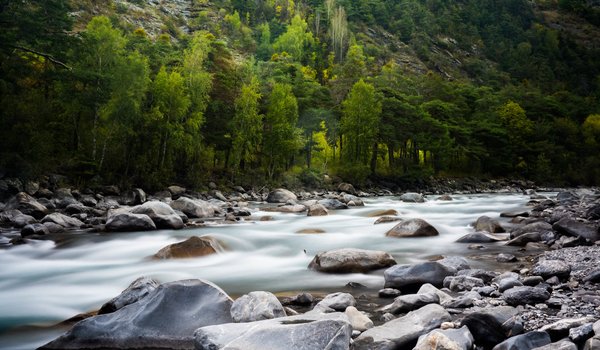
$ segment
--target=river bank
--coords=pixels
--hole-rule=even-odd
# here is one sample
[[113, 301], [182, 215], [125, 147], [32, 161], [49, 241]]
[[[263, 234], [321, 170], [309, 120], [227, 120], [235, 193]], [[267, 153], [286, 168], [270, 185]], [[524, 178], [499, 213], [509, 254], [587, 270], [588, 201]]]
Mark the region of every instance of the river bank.
[[[359, 230], [370, 230], [365, 239], [373, 241], [375, 237], [382, 237], [380, 242], [367, 247], [371, 250], [390, 251], [399, 264], [419, 265], [420, 261], [437, 259], [435, 255], [464, 255], [469, 258], [465, 263], [475, 267], [485, 267], [489, 273], [468, 269], [462, 272], [464, 267], [462, 261], [457, 267], [455, 260], [448, 268], [450, 277], [458, 278], [453, 285], [451, 279], [439, 281], [433, 284], [451, 297], [450, 305], [438, 300], [431, 304], [440, 304], [451, 315], [444, 327], [459, 328], [467, 314], [475, 312], [479, 309], [489, 310], [498, 305], [503, 305], [507, 303], [504, 296], [504, 291], [500, 292], [500, 286], [538, 283], [535, 291], [539, 291], [539, 279], [531, 277], [531, 268], [537, 256], [546, 249], [543, 245], [557, 249], [551, 252], [565, 252], [567, 257], [581, 256], [581, 261], [573, 260], [569, 262], [574, 272], [565, 280], [562, 274], [557, 285], [554, 280], [548, 281], [554, 276], [543, 279], [547, 290], [551, 288], [549, 301], [535, 303], [531, 306], [519, 306], [515, 309], [520, 316], [520, 324], [527, 330], [538, 329], [543, 322], [554, 319], [584, 315], [597, 318], [597, 309], [589, 307], [594, 304], [597, 291], [593, 283], [580, 282], [586, 277], [575, 267], [584, 266], [593, 267], [597, 262], [589, 257], [594, 257], [595, 250], [588, 251], [586, 255], [574, 253], [559, 247], [575, 245], [576, 253], [583, 249], [596, 249], [592, 246], [584, 246], [580, 248], [579, 244], [589, 244], [572, 233], [566, 236], [559, 228], [555, 229], [552, 225], [567, 217], [585, 219], [590, 224], [597, 225], [597, 219], [584, 217], [597, 202], [597, 193], [590, 191], [578, 191], [571, 196], [561, 195], [546, 199], [543, 194], [517, 195], [492, 198], [488, 201], [481, 202], [479, 197], [471, 197], [458, 194], [450, 196], [455, 201], [442, 201], [440, 196], [427, 195], [426, 202], [422, 203], [399, 201], [399, 197], [393, 196], [386, 199], [378, 198], [376, 207], [372, 205], [366, 197], [343, 197], [342, 193], [336, 194], [337, 198], [312, 199], [314, 201], [327, 199], [326, 204], [332, 205], [331, 199], [335, 199], [344, 205], [343, 199], [356, 205], [359, 200], [366, 202], [364, 207], [350, 205], [350, 209], [329, 209], [332, 215], [312, 218], [306, 216], [304, 220], [331, 220], [338, 217], [348, 225], [343, 225], [343, 232], [336, 233], [325, 221], [315, 221], [309, 224], [303, 221], [302, 225], [294, 226], [294, 230], [299, 231], [303, 229], [323, 230], [325, 234], [317, 235], [306, 232], [298, 234], [292, 231], [280, 241], [294, 240], [297, 257], [292, 259], [302, 263], [305, 270], [311, 259], [321, 251], [329, 251], [345, 246], [355, 246], [365, 240], [357, 240], [360, 233], [353, 231], [353, 225]], [[363, 273], [341, 274], [337, 273], [329, 275], [313, 272], [297, 281], [299, 285], [310, 285], [310, 280], [316, 276], [325, 275], [332, 283], [327, 287], [322, 285], [313, 295], [316, 299], [308, 304], [286, 299], [294, 293], [278, 294], [280, 302], [300, 313], [315, 309], [321, 312], [323, 304], [318, 308], [319, 298], [324, 297], [327, 290], [348, 292], [354, 299], [357, 309], [367, 313], [377, 330], [390, 322], [392, 317], [397, 320], [403, 319], [408, 310], [405, 305], [394, 312], [384, 309], [387, 305], [407, 302], [380, 297], [378, 290], [389, 282], [387, 276], [380, 276], [384, 269]], [[485, 235], [501, 240], [516, 232], [521, 233], [523, 247], [505, 246], [505, 241], [489, 243], [473, 242], [461, 244], [451, 243], [466, 234], [476, 230], [469, 229], [461, 223], [457, 225], [455, 221], [466, 220], [470, 223], [483, 214], [489, 216], [509, 232]], [[392, 221], [376, 225], [373, 222], [387, 216], [384, 220], [401, 219], [420, 216], [425, 218], [441, 232], [438, 238], [430, 237], [406, 238], [398, 239], [400, 246], [413, 246], [408, 252], [394, 247], [389, 238], [384, 235], [398, 224]], [[302, 197], [291, 203], [289, 198], [279, 204], [259, 204], [257, 209], [253, 205], [241, 206], [251, 212], [250, 218], [267, 226], [276, 223], [282, 223], [284, 227], [293, 225], [291, 220], [286, 225], [286, 219], [305, 216], [305, 213], [280, 212], [300, 210], [294, 206], [300, 205], [311, 207], [319, 203], [306, 203]], [[306, 288], [273, 287], [263, 288], [273, 276], [269, 276], [261, 281], [257, 281], [255, 288], [248, 287], [230, 295], [236, 296], [254, 290], [288, 291], [295, 290], [313, 291]], [[534, 221], [545, 222], [551, 227], [543, 226], [548, 230], [541, 233], [538, 226], [537, 231], [521, 232], [521, 229]], [[235, 290], [233, 281], [240, 275], [234, 275], [229, 279], [225, 279], [217, 284], [228, 291]], [[514, 255], [519, 261], [503, 263], [496, 261], [500, 253]], [[415, 298], [412, 294], [416, 291], [396, 287], [405, 298]], [[245, 224], [228, 224], [229, 227], [238, 227], [239, 231], [244, 231], [249, 227], [245, 226], [249, 221], [240, 221]], [[288, 269], [287, 273], [281, 274], [278, 279], [289, 279], [290, 273], [302, 276], [302, 274]], [[357, 337], [356, 349], [369, 336], [365, 329], [362, 340]], [[345, 329], [346, 319], [332, 322], [339, 325], [338, 330]], [[502, 278], [497, 278], [503, 271], [517, 271], [518, 275], [508, 274]], [[516, 216], [517, 218], [499, 218], [499, 210], [507, 209], [504, 216]], [[571, 299], [579, 299], [582, 294], [587, 302], [581, 305]], [[447, 319], [439, 309], [427, 311], [437, 313], [440, 319]], [[437, 215], [442, 212], [449, 212], [453, 219], [446, 216], [442, 220]], [[180, 267], [183, 265], [161, 266], [162, 271]], [[311, 246], [308, 241], [320, 235], [318, 243]], [[349, 212], [358, 214], [358, 219], [342, 214]], [[280, 264], [285, 260], [276, 259], [267, 263]], [[134, 279], [129, 271], [121, 277], [128, 277], [130, 281]], [[211, 220], [204, 220], [203, 225], [211, 227]], [[108, 249], [117, 249], [121, 244], [104, 247]], [[568, 308], [557, 310], [558, 304], [568, 306]], [[59, 241], [69, 248], [68, 240]], [[425, 305], [416, 303], [418, 311]], [[270, 216], [272, 221], [259, 221]], [[330, 319], [314, 321], [330, 323]], [[437, 245], [441, 246], [437, 249], [426, 249]], [[525, 207], [528, 198], [531, 202], [529, 207]], [[164, 242], [156, 242], [155, 246], [159, 247]], [[289, 250], [281, 254], [289, 257]], [[555, 260], [557, 256], [549, 256], [550, 260]], [[448, 290], [441, 289], [447, 283]], [[286, 308], [288, 315], [294, 312]], [[338, 317], [336, 313], [326, 317]], [[368, 220], [369, 226], [361, 225]], [[258, 241], [266, 242], [264, 236]], [[370, 342], [368, 346], [362, 348], [373, 348]], [[240, 248], [234, 244], [233, 250]], [[225, 270], [228, 275], [233, 270]], [[416, 340], [413, 334], [410, 341]], [[181, 277], [188, 277], [183, 272]], [[460, 212], [454, 210], [462, 207]], [[94, 237], [93, 241], [101, 242]], [[387, 209], [387, 213], [383, 213], [383, 209]], [[308, 251], [300, 255], [302, 250]], [[420, 198], [412, 195], [407, 197]], [[275, 237], [269, 236], [269, 241]], [[566, 291], [567, 286], [572, 290]], [[383, 342], [388, 344], [389, 339]], [[423, 328], [429, 330], [430, 326]], [[470, 216], [465, 215], [471, 212]], [[536, 232], [540, 234], [530, 234]]]

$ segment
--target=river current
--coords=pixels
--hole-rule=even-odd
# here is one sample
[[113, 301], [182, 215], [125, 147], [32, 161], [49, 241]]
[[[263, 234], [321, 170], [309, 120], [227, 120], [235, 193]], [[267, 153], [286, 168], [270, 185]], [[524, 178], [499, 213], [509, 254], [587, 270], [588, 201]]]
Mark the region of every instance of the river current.
[[[437, 255], [460, 255], [468, 258], [482, 252], [469, 250], [466, 244], [454, 243], [458, 238], [474, 230], [470, 225], [482, 214], [498, 219], [507, 227], [509, 221], [498, 218], [500, 212], [523, 209], [530, 197], [520, 194], [480, 194], [475, 195], [453, 195], [454, 201], [438, 201], [436, 196], [429, 196], [426, 203], [403, 203], [392, 197], [365, 198], [365, 206], [345, 210], [331, 211], [328, 217], [307, 217], [306, 213], [296, 214], [263, 212], [259, 210], [260, 204], [253, 203], [255, 221], [229, 225], [218, 225], [175, 231], [165, 230], [149, 232], [109, 234], [83, 233], [64, 241], [35, 241], [28, 244], [0, 250], [0, 349], [31, 349], [43, 344], [62, 333], [64, 329], [40, 327], [59, 322], [80, 313], [98, 309], [102, 304], [118, 294], [139, 276], [147, 276], [162, 282], [194, 278], [212, 281], [233, 296], [256, 290], [265, 290], [273, 292], [292, 291], [312, 291], [340, 289], [349, 282], [357, 282], [373, 289], [383, 288], [383, 273], [334, 275], [315, 272], [306, 268], [317, 252], [340, 248], [357, 248], [388, 251], [399, 264], [423, 261]], [[214, 236], [228, 248], [225, 253], [200, 258], [157, 261], [148, 259], [162, 247], [195, 236]], [[423, 238], [387, 238], [384, 234], [397, 223], [393, 222], [374, 225], [376, 218], [371, 216], [379, 210], [395, 209], [401, 218], [421, 218], [429, 222], [440, 232], [440, 236]], [[320, 234], [297, 233], [299, 230], [323, 230]], [[274, 218], [270, 221], [259, 221], [258, 218], [268, 215]], [[504, 247], [497, 245], [496, 250], [503, 251]]]

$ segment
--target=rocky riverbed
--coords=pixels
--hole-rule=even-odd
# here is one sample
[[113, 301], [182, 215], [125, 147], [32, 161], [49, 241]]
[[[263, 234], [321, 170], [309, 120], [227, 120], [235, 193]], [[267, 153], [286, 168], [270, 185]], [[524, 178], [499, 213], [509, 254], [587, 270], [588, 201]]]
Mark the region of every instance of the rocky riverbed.
[[[492, 270], [472, 268], [470, 260], [454, 256], [433, 257], [429, 262], [398, 265], [387, 252], [358, 249], [334, 249], [317, 254], [307, 267], [326, 274], [383, 272], [384, 282], [378, 292], [354, 283], [331, 294], [315, 293], [289, 293], [274, 295], [265, 291], [250, 292], [234, 300], [220, 288], [208, 281], [186, 280], [164, 283], [141, 277], [120, 295], [105, 304], [98, 314], [76, 323], [67, 333], [43, 347], [58, 349], [78, 348], [251, 349], [547, 349], [593, 349], [600, 345], [600, 263], [600, 194], [596, 189], [560, 191], [556, 197], [548, 198], [531, 191], [528, 210], [496, 214], [510, 219], [510, 224], [501, 224], [494, 216], [480, 217], [473, 225], [475, 231], [458, 240], [480, 254], [479, 260], [495, 260], [499, 268]], [[253, 217], [247, 201], [267, 201], [263, 208], [268, 212], [305, 212], [309, 215], [327, 215], [329, 211], [362, 205], [364, 196], [389, 192], [371, 193], [356, 191], [351, 185], [341, 184], [337, 191], [291, 192], [282, 189], [258, 193], [238, 188], [225, 194], [215, 189], [206, 193], [192, 193], [176, 186], [149, 197], [140, 188], [122, 193], [114, 188], [92, 193], [63, 189], [18, 193], [7, 201], [0, 216], [5, 228], [3, 243], [6, 247], [42, 239], [58, 239], [60, 232], [153, 230], [159, 228], [179, 229], [218, 222], [234, 223], [244, 220], [269, 220], [267, 216]], [[385, 235], [399, 239], [437, 235], [436, 228], [420, 219], [407, 220], [391, 210], [378, 216], [386, 222], [398, 221]], [[156, 252], [155, 259], [169, 259], [218, 253], [221, 248], [216, 240], [191, 238]], [[418, 203], [434, 197], [404, 192], [398, 199]], [[502, 244], [512, 249], [490, 255], [488, 248]], [[452, 200], [451, 196], [435, 196], [436, 200]]]

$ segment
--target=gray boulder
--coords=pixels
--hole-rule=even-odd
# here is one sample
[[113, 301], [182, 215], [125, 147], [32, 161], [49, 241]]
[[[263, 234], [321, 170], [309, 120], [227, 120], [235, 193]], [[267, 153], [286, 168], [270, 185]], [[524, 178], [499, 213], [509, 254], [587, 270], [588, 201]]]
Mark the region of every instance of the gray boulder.
[[571, 272], [571, 266], [564, 261], [560, 260], [541, 260], [534, 265], [531, 271], [532, 274], [540, 276], [545, 279], [555, 276], [562, 279], [568, 278]]
[[437, 262], [450, 268], [456, 269], [457, 271], [466, 270], [467, 270], [471, 268], [467, 259], [463, 257], [457, 256], [447, 256], [439, 260], [437, 260]]
[[156, 227], [153, 221], [147, 215], [141, 214], [134, 214], [126, 212], [122, 212], [117, 214], [111, 215], [107, 220], [105, 227], [107, 231], [143, 231], [156, 230]]
[[458, 243], [491, 243], [501, 241], [505, 239], [495, 236], [487, 232], [483, 231], [476, 231], [478, 232], [469, 233], [463, 236], [456, 241]]
[[36, 235], [45, 235], [50, 233], [48, 227], [42, 224], [35, 223], [33, 224], [29, 224], [23, 227], [21, 231], [21, 237], [24, 237]]
[[439, 233], [434, 227], [424, 220], [420, 219], [410, 219], [401, 222], [395, 226], [385, 234], [390, 237], [421, 237], [438, 236]]
[[348, 318], [351, 324], [353, 330], [357, 330], [361, 332], [371, 328], [374, 326], [373, 322], [364, 314], [359, 311], [353, 306], [348, 306], [344, 313]]
[[530, 350], [538, 347], [547, 345], [551, 343], [550, 336], [545, 332], [538, 331], [534, 331], [512, 337], [495, 346], [492, 350]]
[[242, 296], [236, 300], [234, 302], [231, 308], [231, 313], [232, 319], [236, 322], [250, 322], [276, 318], [286, 316], [286, 312], [276, 296], [269, 292], [261, 291], [254, 291]]
[[212, 325], [232, 322], [230, 311], [232, 301], [227, 294], [218, 287], [209, 282], [198, 280], [185, 280], [162, 284], [139, 301], [126, 306], [112, 313], [95, 316], [79, 322], [69, 331], [55, 340], [41, 347], [43, 349], [138, 349], [144, 348], [161, 349], [192, 349], [194, 345], [194, 331], [199, 328]]
[[448, 294], [443, 291], [440, 290], [434, 286], [428, 283], [426, 283], [421, 286], [417, 292], [417, 294], [428, 293], [434, 293], [438, 296], [440, 305], [441, 304], [443, 304], [452, 300], [452, 297]]
[[157, 201], [148, 201], [131, 209], [131, 212], [135, 214], [144, 214], [150, 217], [158, 229], [180, 229], [184, 227], [184, 223], [182, 219], [171, 206], [163, 202]]
[[583, 343], [588, 339], [594, 336], [593, 323], [590, 322], [578, 327], [569, 329], [569, 339], [578, 344]]
[[352, 295], [348, 293], [337, 292], [337, 293], [328, 294], [326, 297], [315, 306], [315, 310], [326, 310], [330, 309], [338, 311], [345, 311], [347, 307], [352, 306], [356, 306], [356, 301]]
[[432, 292], [427, 292], [429, 293], [411, 294], [403, 295], [396, 297], [393, 303], [385, 306], [379, 309], [378, 311], [387, 312], [394, 314], [404, 313], [418, 309], [426, 305], [431, 304], [440, 304], [440, 297], [436, 293]]
[[523, 333], [523, 326], [520, 322], [517, 316], [519, 312], [517, 309], [509, 306], [500, 306], [498, 307], [481, 309], [473, 312], [465, 316], [461, 322], [461, 326], [467, 326], [475, 339], [475, 343], [486, 348], [491, 348], [509, 337]]
[[297, 201], [297, 196], [293, 193], [286, 189], [280, 188], [272, 191], [268, 194], [268, 196], [266, 200], [268, 203], [286, 203], [289, 201], [293, 201], [293, 202]]
[[197, 330], [194, 335], [195, 350], [214, 350], [218, 349], [237, 350], [314, 350], [318, 349], [329, 350], [345, 350], [349, 349], [351, 339], [352, 329], [348, 319], [343, 313], [324, 314], [311, 313], [307, 314], [247, 323], [232, 323], [203, 327]]
[[552, 231], [552, 225], [544, 221], [539, 221], [530, 223], [516, 229], [512, 230], [510, 234], [510, 238], [513, 239], [522, 235], [526, 233], [535, 232], [540, 232]]
[[308, 267], [321, 272], [334, 273], [347, 273], [366, 272], [392, 266], [396, 264], [392, 256], [386, 252], [349, 248], [343, 248], [320, 253], [315, 256]]
[[474, 277], [480, 279], [486, 283], [486, 284], [491, 282], [492, 280], [498, 276], [497, 272], [480, 269], [464, 269], [466, 270], [461, 270], [457, 272], [456, 276], [465, 276]]
[[384, 271], [385, 285], [386, 288], [394, 288], [402, 290], [417, 289], [422, 285], [426, 283], [429, 283], [437, 287], [442, 287], [445, 277], [455, 275], [457, 270], [437, 262], [425, 262], [412, 265], [397, 265], [391, 267]]
[[220, 243], [214, 238], [209, 236], [198, 237], [196, 236], [192, 236], [187, 240], [169, 245], [159, 250], [153, 257], [156, 259], [169, 259], [192, 258], [215, 254], [224, 251], [224, 249]]
[[42, 223], [51, 222], [61, 226], [65, 228], [78, 228], [84, 225], [84, 223], [77, 219], [60, 213], [53, 213], [44, 217], [41, 221]]
[[208, 202], [201, 200], [195, 200], [185, 197], [181, 197], [176, 200], [171, 202], [170, 205], [173, 209], [178, 210], [182, 212], [189, 217], [194, 218], [207, 218], [215, 216], [215, 209], [213, 205]]
[[416, 203], [421, 203], [425, 202], [423, 195], [418, 193], [409, 192], [402, 194], [399, 198], [399, 200], [403, 202]]
[[333, 210], [337, 210], [348, 209], [348, 205], [344, 203], [337, 199], [327, 198], [329, 199], [323, 199], [318, 201], [317, 203], [324, 206], [326, 209]]
[[450, 315], [442, 306], [435, 304], [429, 304], [402, 317], [390, 321], [380, 326], [374, 327], [364, 332], [355, 339], [354, 346], [354, 350], [382, 350], [409, 349], [415, 344], [419, 337], [438, 327], [443, 323], [452, 320]]
[[448, 329], [444, 330], [436, 329], [423, 336], [419, 337], [417, 344], [413, 350], [470, 350], [473, 348], [474, 340], [472, 335], [467, 327], [465, 326], [457, 329]]
[[14, 209], [10, 209], [0, 213], [0, 224], [8, 224], [15, 227], [20, 228], [24, 227], [30, 224], [36, 223], [38, 221], [32, 216], [23, 214], [20, 210]]
[[541, 233], [537, 232], [530, 232], [521, 235], [512, 239], [507, 242], [506, 241], [506, 245], [511, 246], [520, 246], [522, 247], [526, 245], [531, 242], [538, 242], [542, 240], [542, 237]]
[[98, 312], [98, 314], [105, 314], [114, 312], [126, 306], [136, 302], [144, 298], [159, 286], [159, 282], [153, 279], [146, 277], [140, 277], [134, 281], [120, 294], [103, 305]]
[[518, 287], [513, 287], [504, 291], [502, 295], [503, 299], [510, 305], [516, 306], [518, 305], [543, 303], [550, 298], [550, 293], [546, 289], [537, 287], [523, 286], [516, 286]]
[[485, 216], [480, 216], [473, 225], [476, 231], [484, 231], [492, 233], [500, 233], [505, 232], [504, 228], [502, 227], [498, 221], [490, 218], [491, 217]]
[[43, 205], [39, 203], [36, 199], [24, 192], [19, 192], [6, 203], [4, 210], [9, 210], [14, 209], [18, 210], [23, 214], [32, 216], [37, 219], [41, 219], [48, 214], [48, 209]]
[[555, 231], [568, 235], [576, 237], [581, 237], [593, 242], [600, 240], [600, 233], [597, 228], [591, 225], [583, 223], [567, 217], [562, 219], [557, 222], [552, 226]]
[[484, 283], [482, 279], [474, 277], [462, 275], [463, 276], [450, 276], [446, 278], [448, 282], [444, 281], [444, 285], [446, 285], [451, 291], [456, 292], [465, 291], [469, 291], [477, 287], [483, 287]]
[[328, 214], [328, 210], [321, 204], [316, 204], [308, 207], [308, 211], [307, 216], [327, 216]]
[[356, 191], [353, 185], [348, 183], [340, 183], [338, 186], [338, 191], [343, 192], [345, 192], [351, 194], [356, 194]]

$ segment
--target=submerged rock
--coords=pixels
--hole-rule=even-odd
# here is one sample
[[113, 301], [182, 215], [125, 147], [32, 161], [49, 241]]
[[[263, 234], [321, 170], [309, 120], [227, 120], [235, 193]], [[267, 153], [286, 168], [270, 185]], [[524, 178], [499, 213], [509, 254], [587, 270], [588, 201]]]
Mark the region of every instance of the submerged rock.
[[495, 236], [485, 231], [476, 231], [478, 232], [469, 233], [463, 236], [456, 241], [458, 243], [491, 243], [501, 241], [505, 239]]
[[215, 238], [208, 236], [199, 237], [193, 236], [186, 240], [185, 241], [169, 245], [159, 250], [153, 257], [156, 259], [191, 258], [209, 255], [224, 251], [224, 249], [221, 245]]
[[494, 220], [487, 216], [480, 216], [473, 225], [476, 231], [484, 231], [492, 233], [501, 233], [506, 231], [504, 229], [497, 220]]
[[326, 216], [328, 215], [328, 211], [323, 205], [319, 204], [315, 204], [308, 207], [308, 211], [307, 216]]
[[386, 252], [349, 248], [343, 248], [324, 252], [317, 254], [311, 262], [308, 267], [321, 272], [336, 273], [345, 273], [366, 272], [395, 265], [396, 263], [392, 256]]
[[399, 198], [400, 201], [412, 203], [421, 203], [425, 202], [423, 195], [418, 193], [409, 192], [401, 195]]
[[421, 237], [438, 236], [439, 233], [434, 227], [424, 220], [420, 219], [410, 219], [401, 222], [395, 226], [389, 231], [386, 234], [386, 236], [391, 237]]

